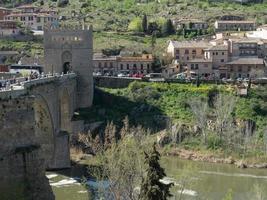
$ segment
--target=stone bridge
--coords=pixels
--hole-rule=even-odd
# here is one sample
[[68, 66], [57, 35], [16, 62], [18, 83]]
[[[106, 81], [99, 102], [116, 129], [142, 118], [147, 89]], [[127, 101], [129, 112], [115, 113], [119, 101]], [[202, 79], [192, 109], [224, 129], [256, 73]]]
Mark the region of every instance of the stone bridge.
[[[23, 87], [14, 85], [12, 90], [0, 92], [1, 118], [0, 124], [1, 136], [1, 148], [8, 144], [8, 146], [14, 146], [7, 151], [12, 151], [19, 147], [24, 147], [32, 145], [39, 145], [45, 160], [45, 165], [47, 169], [65, 168], [70, 167], [69, 148], [69, 134], [72, 133], [75, 123], [71, 121], [75, 109], [77, 109], [77, 77], [75, 73], [58, 76], [53, 76], [24, 82]], [[21, 139], [30, 133], [23, 135], [24, 130], [31, 132], [28, 140]], [[10, 141], [3, 140], [4, 136], [9, 136], [12, 135], [13, 137], [9, 137]], [[15, 137], [18, 143], [11, 145], [14, 141]]]
[[92, 28], [71, 29], [59, 28], [55, 29], [51, 27], [44, 32], [45, 65], [44, 72], [47, 74], [58, 74], [54, 75], [39, 76], [40, 78], [23, 82], [19, 84], [12, 85], [11, 90], [4, 90], [0, 91], [0, 195], [0, 199], [34, 199], [43, 200], [54, 199], [52, 191], [48, 181], [45, 177], [45, 169], [61, 169], [70, 167], [69, 138], [72, 133], [83, 130], [83, 122], [72, 120], [76, 108], [88, 107], [92, 106], [93, 94], [92, 59]]
[[[17, 180], [24, 179], [25, 173], [29, 177], [38, 177], [39, 172], [48, 169], [70, 168], [69, 139], [70, 134], [77, 130], [76, 124], [80, 125], [79, 120], [78, 122], [72, 121], [75, 109], [78, 109], [77, 96], [77, 75], [73, 73], [59, 76], [52, 76], [24, 82], [22, 86], [12, 85], [13, 90], [0, 91], [0, 114], [1, 118], [0, 123], [0, 176], [3, 182], [5, 178], [9, 181], [11, 173]], [[27, 169], [27, 173], [22, 171]], [[40, 175], [39, 179], [44, 179]], [[15, 185], [13, 188], [17, 188]]]

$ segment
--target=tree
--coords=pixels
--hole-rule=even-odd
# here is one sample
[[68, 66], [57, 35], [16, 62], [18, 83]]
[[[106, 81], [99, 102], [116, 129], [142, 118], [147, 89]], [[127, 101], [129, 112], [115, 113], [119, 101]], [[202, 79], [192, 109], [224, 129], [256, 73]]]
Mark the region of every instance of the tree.
[[204, 103], [204, 101], [197, 99], [192, 99], [189, 103], [193, 113], [196, 119], [197, 126], [199, 127], [203, 136], [204, 142], [204, 144], [206, 144], [207, 134], [206, 135], [207, 118], [208, 104], [206, 100]]
[[160, 33], [160, 29], [159, 25], [155, 22], [149, 22], [148, 27], [148, 31], [147, 29], [148, 34], [153, 35], [151, 34], [158, 33], [159, 34]]
[[128, 26], [128, 30], [134, 32], [142, 32], [143, 30], [142, 26], [142, 22], [141, 18], [137, 17], [138, 18], [135, 18], [130, 22]]
[[146, 13], [143, 17], [142, 22], [142, 28], [144, 33], [147, 33], [147, 25], [148, 27], [147, 22], [147, 17]]
[[175, 33], [175, 30], [171, 20], [169, 18], [164, 24], [163, 22], [162, 29], [162, 34], [165, 35], [170, 35]]
[[152, 152], [148, 154], [146, 152], [145, 155], [145, 163], [149, 166], [146, 170], [146, 176], [143, 181], [141, 188], [139, 199], [142, 200], [166, 200], [167, 198], [172, 196], [170, 193], [170, 188], [173, 184], [172, 183], [168, 184], [163, 184], [160, 180], [166, 176], [166, 175], [163, 168], [159, 165], [160, 156], [159, 152], [156, 149], [156, 144], [154, 143]]

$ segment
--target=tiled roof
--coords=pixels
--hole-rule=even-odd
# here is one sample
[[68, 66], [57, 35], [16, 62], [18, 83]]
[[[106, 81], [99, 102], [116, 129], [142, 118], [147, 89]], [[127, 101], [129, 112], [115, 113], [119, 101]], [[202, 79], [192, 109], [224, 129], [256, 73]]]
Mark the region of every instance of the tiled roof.
[[29, 4], [25, 4], [27, 5], [22, 5], [16, 8], [18, 9], [31, 8], [37, 8], [39, 7]]
[[205, 49], [208, 50], [212, 50], [221, 51], [219, 50], [223, 51], [227, 51], [228, 49], [229, 48], [225, 45], [215, 45], [217, 46], [212, 46], [212, 47]]
[[186, 62], [190, 63], [210, 63], [213, 61], [210, 59], [192, 59]]
[[232, 65], [239, 65], [244, 64], [249, 65], [247, 64], [252, 65], [260, 65], [264, 64], [264, 60], [260, 58], [252, 57], [248, 57], [244, 58], [238, 58], [234, 60], [227, 63], [225, 64]]
[[205, 41], [181, 41], [183, 42], [175, 41], [170, 41], [176, 49], [177, 48], [192, 48], [196, 47], [203, 48], [207, 48], [213, 45], [211, 45], [211, 44]]
[[230, 24], [244, 24], [253, 23], [254, 25], [255, 21], [245, 21], [231, 20], [219, 20], [215, 22], [218, 22], [216, 23]]

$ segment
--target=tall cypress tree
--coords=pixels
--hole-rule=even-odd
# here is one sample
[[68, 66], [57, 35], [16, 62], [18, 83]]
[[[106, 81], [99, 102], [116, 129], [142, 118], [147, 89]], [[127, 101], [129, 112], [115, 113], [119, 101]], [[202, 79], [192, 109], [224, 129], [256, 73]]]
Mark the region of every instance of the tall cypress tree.
[[174, 184], [165, 184], [161, 182], [160, 183], [160, 179], [164, 178], [166, 175], [163, 168], [159, 165], [160, 156], [159, 152], [156, 149], [156, 143], [155, 145], [154, 143], [152, 152], [148, 154], [146, 152], [145, 155], [145, 163], [149, 166], [146, 170], [146, 177], [145, 177], [141, 186], [140, 197], [139, 195], [139, 200], [167, 200], [167, 198], [172, 196], [169, 191], [170, 187]]
[[143, 17], [142, 22], [142, 28], [144, 33], [147, 33], [147, 28], [148, 26], [147, 21], [147, 17], [146, 13]]

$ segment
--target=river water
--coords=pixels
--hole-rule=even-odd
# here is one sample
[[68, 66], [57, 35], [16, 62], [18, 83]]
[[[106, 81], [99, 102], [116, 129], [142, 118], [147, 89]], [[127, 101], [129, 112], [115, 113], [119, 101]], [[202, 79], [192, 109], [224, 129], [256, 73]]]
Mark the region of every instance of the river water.
[[[163, 181], [167, 183], [172, 181], [175, 185], [171, 190], [174, 195], [173, 199], [177, 199], [194, 200], [198, 199], [209, 200], [222, 200], [227, 194], [231, 193], [234, 200], [256, 200], [258, 196], [262, 199], [267, 199], [267, 169], [239, 169], [232, 165], [197, 162], [182, 160], [176, 157], [162, 157], [161, 164], [165, 169], [167, 176]], [[57, 173], [51, 172], [47, 173], [51, 185], [57, 200], [86, 200], [90, 198], [85, 188], [81, 183], [82, 171], [78, 168], [76, 168], [71, 170], [58, 172]]]

